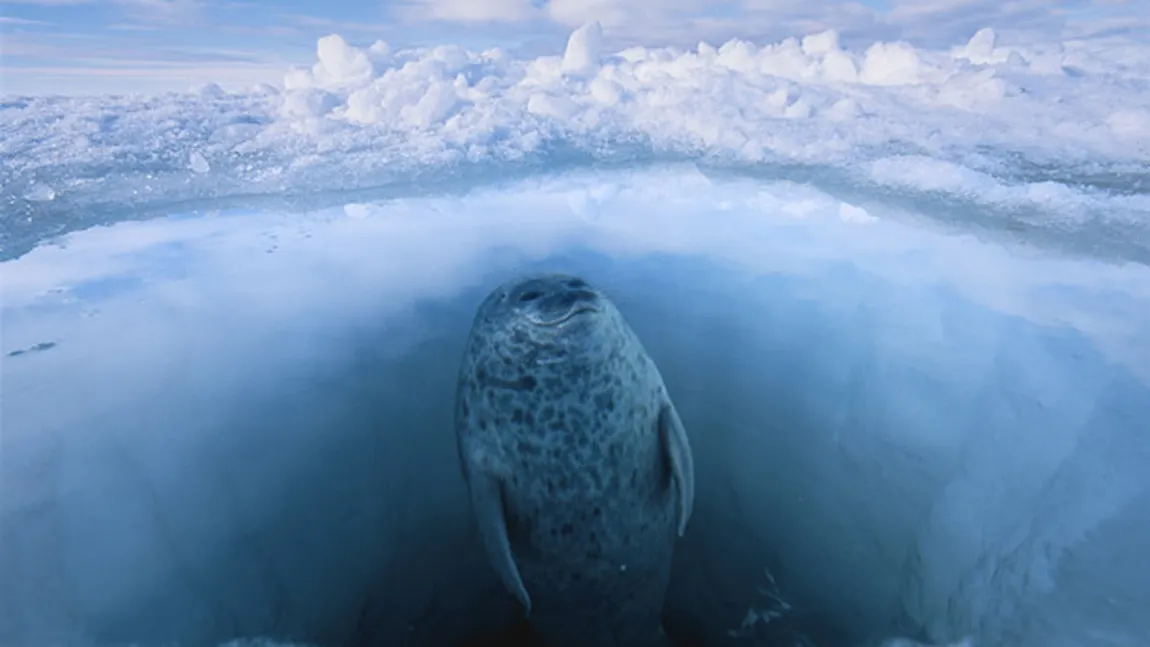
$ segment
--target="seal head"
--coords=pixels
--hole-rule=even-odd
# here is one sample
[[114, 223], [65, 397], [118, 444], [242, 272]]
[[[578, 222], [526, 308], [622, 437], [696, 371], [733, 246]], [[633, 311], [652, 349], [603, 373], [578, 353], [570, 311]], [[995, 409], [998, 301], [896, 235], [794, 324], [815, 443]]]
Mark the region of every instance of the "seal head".
[[666, 644], [660, 621], [675, 539], [685, 531], [694, 504], [693, 462], [687, 436], [657, 368], [613, 302], [579, 277], [553, 274], [527, 278], [500, 286], [487, 297], [476, 314], [460, 372], [456, 406], [456, 431], [461, 464], [488, 558], [508, 590], [522, 603], [536, 632], [547, 642], [556, 646], [627, 645], [634, 647]]

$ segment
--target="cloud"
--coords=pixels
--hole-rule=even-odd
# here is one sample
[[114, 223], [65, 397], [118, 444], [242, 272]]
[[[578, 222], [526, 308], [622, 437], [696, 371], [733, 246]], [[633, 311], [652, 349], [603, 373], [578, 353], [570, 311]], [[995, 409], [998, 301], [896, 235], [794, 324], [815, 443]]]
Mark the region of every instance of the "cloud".
[[106, 26], [107, 29], [114, 31], [144, 32], [157, 31], [162, 30], [162, 27], [158, 25], [153, 25], [138, 23], [114, 23]]
[[[256, 49], [184, 46], [179, 47], [136, 46], [116, 38], [107, 39], [93, 34], [54, 33], [49, 39], [40, 34], [8, 34], [5, 39], [5, 54], [14, 57], [33, 58], [58, 62], [114, 67], [122, 63], [127, 65], [176, 66], [204, 63], [213, 64], [285, 64], [281, 58]], [[20, 68], [27, 69], [26, 65], [13, 65], [4, 72]], [[29, 65], [39, 65], [38, 61]]]
[[1065, 20], [1057, 11], [1058, 7], [1049, 0], [1013, 0], [1007, 3], [1000, 0], [893, 0], [889, 13], [883, 19], [911, 37], [926, 37], [931, 34], [939, 35], [948, 40], [967, 38], [974, 32], [983, 27], [989, 27], [1058, 33], [1065, 25]]
[[231, 33], [262, 36], [283, 37], [299, 37], [302, 31], [296, 27], [288, 25], [256, 25], [228, 24], [220, 27], [223, 31]]
[[838, 0], [662, 0], [658, 2], [642, 0], [405, 0], [396, 6], [394, 16], [411, 24], [429, 21], [443, 23], [499, 23], [519, 26], [536, 34], [538, 26], [551, 26], [553, 31], [571, 29], [591, 21], [598, 21], [604, 28], [608, 40], [614, 45], [644, 44], [649, 45], [677, 44], [694, 45], [700, 40], [723, 42], [733, 37], [775, 39], [799, 32], [820, 31], [828, 26], [827, 16], [836, 17], [833, 27], [851, 27], [862, 14], [865, 24], [870, 24], [868, 13], [857, 4]]
[[24, 5], [47, 6], [72, 6], [92, 3], [95, 0], [0, 0], [0, 5]]
[[0, 25], [33, 26], [46, 26], [55, 24], [47, 21], [29, 19], [6, 16], [0, 16]]
[[397, 4], [397, 13], [404, 18], [415, 21], [424, 20], [467, 23], [474, 22], [523, 22], [541, 17], [540, 11], [528, 0], [405, 0]]
[[484, 22], [530, 24], [549, 24], [558, 28], [570, 29], [591, 21], [600, 21], [609, 40], [617, 44], [676, 44], [693, 45], [701, 39], [722, 42], [734, 37], [774, 39], [800, 32], [818, 31], [831, 26], [841, 29], [873, 24], [870, 11], [856, 3], [833, 0], [662, 0], [658, 2], [645, 0], [411, 0], [401, 2], [397, 17], [410, 22], [431, 21], [463, 23]]
[[[80, 54], [66, 57], [61, 64], [47, 65], [6, 66], [5, 73], [5, 93], [24, 95], [61, 94], [74, 95], [134, 92], [185, 91], [193, 86], [214, 83], [228, 89], [238, 90], [261, 83], [276, 84], [282, 79], [285, 63], [281, 61], [267, 62], [251, 62], [207, 55], [199, 58], [188, 56], [188, 60], [157, 60], [143, 52], [136, 52], [133, 59], [124, 54], [105, 57], [86, 57]], [[175, 58], [169, 53], [166, 58]]]
[[186, 25], [200, 22], [204, 18], [205, 4], [203, 0], [114, 0], [126, 9], [133, 19], [149, 24], [158, 25]]
[[279, 65], [272, 68], [266, 65], [219, 62], [212, 64], [205, 64], [201, 62], [158, 62], [150, 60], [129, 60], [117, 59], [114, 66], [34, 66], [11, 68], [5, 73], [17, 75], [66, 75], [82, 76], [171, 78], [174, 72], [179, 72], [181, 89], [187, 89], [189, 78], [197, 78], [203, 82], [217, 82], [230, 83], [241, 77], [265, 82], [282, 76], [282, 69]]
[[119, 7], [130, 19], [150, 24], [171, 25], [180, 25], [201, 22], [206, 8], [206, 0], [105, 0], [101, 1], [97, 0], [0, 0], [0, 5], [24, 5], [46, 7], [68, 7], [95, 4], [113, 5]]
[[[524, 30], [540, 25], [568, 29], [596, 19], [603, 25], [606, 38], [616, 44], [692, 45], [702, 39], [716, 44], [737, 37], [760, 41], [805, 34], [832, 28], [844, 34], [846, 41], [905, 39], [918, 45], [945, 46], [963, 42], [980, 28], [990, 26], [1003, 32], [1040, 33], [1057, 37], [1071, 32], [1082, 33], [1084, 23], [1100, 24], [1104, 15], [1111, 25], [1129, 25], [1114, 14], [1133, 14], [1129, 0], [1068, 0], [1062, 3], [1045, 0], [888, 0], [885, 9], [876, 9], [874, 4], [844, 0], [581, 0], [405, 0], [396, 5], [395, 16], [408, 22], [472, 23], [483, 22], [519, 25]], [[1084, 7], [1098, 15], [1087, 17], [1077, 15], [1070, 21], [1066, 12]]]
[[409, 19], [451, 22], [498, 22], [511, 23], [544, 20], [572, 28], [595, 19], [606, 26], [619, 26], [645, 19], [654, 19], [660, 22], [677, 15], [700, 15], [708, 8], [724, 4], [705, 0], [663, 0], [656, 2], [641, 0], [545, 0], [539, 3], [528, 0], [405, 0], [400, 3], [402, 14]]
[[357, 33], [362, 32], [378, 34], [394, 29], [395, 25], [380, 23], [368, 23], [360, 21], [355, 22], [335, 20], [323, 17], [303, 14], [286, 13], [280, 14], [280, 18], [301, 27], [309, 27], [337, 33]]
[[[366, 7], [335, 19], [293, 12], [277, 0], [0, 0], [0, 9], [10, 5], [53, 7], [27, 17], [3, 17], [6, 57], [23, 56], [25, 65], [54, 65], [64, 60], [44, 54], [44, 39], [37, 43], [11, 41], [21, 28], [52, 24], [34, 19], [64, 17], [69, 6], [86, 5], [109, 9], [100, 24], [92, 25], [86, 36], [98, 36], [105, 50], [138, 43], [135, 53], [115, 55], [129, 61], [146, 61], [152, 54], [145, 44], [178, 32], [183, 42], [252, 41], [303, 63], [318, 32], [345, 34], [351, 41], [384, 38], [396, 47], [457, 42], [472, 48], [499, 44], [519, 53], [535, 55], [556, 53], [571, 29], [594, 19], [603, 24], [605, 45], [614, 50], [633, 45], [694, 47], [700, 40], [718, 45], [735, 37], [760, 43], [836, 29], [845, 47], [864, 48], [878, 40], [906, 40], [917, 46], [944, 48], [966, 42], [979, 28], [993, 26], [1005, 42], [1150, 34], [1150, 16], [1139, 10], [1146, 0], [747, 0], [389, 0], [374, 20]], [[44, 28], [38, 34], [61, 38], [75, 37]]]
[[913, 24], [934, 23], [938, 21], [954, 21], [968, 23], [980, 23], [988, 21], [1000, 21], [1004, 18], [1026, 17], [1049, 18], [1057, 17], [1057, 6], [1049, 0], [1013, 0], [1007, 3], [1000, 0], [894, 0], [884, 20], [897, 24]]

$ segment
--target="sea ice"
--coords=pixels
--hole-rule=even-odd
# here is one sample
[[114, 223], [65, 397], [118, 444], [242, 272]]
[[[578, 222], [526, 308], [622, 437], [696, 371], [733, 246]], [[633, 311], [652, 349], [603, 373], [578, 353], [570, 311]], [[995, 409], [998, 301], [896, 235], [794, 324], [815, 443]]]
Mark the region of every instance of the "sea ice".
[[[1118, 38], [1004, 44], [992, 30], [977, 31], [965, 47], [934, 51], [895, 41], [847, 49], [833, 30], [761, 45], [739, 40], [687, 50], [634, 47], [621, 52], [605, 51], [598, 22], [574, 30], [563, 55], [521, 59], [498, 49], [476, 52], [451, 45], [398, 51], [381, 41], [357, 46], [335, 33], [318, 39], [315, 65], [290, 71], [279, 89], [230, 93], [214, 88], [152, 97], [16, 97], [0, 106], [0, 202], [18, 218], [5, 242], [5, 258], [27, 250], [45, 221], [65, 232], [118, 218], [125, 212], [162, 213], [177, 204], [241, 196], [307, 196], [314, 206], [337, 206], [338, 190], [396, 191], [428, 173], [450, 172], [464, 178], [482, 178], [507, 167], [523, 173], [576, 158], [612, 163], [692, 158], [702, 163], [794, 174], [796, 166], [827, 169], [808, 178], [833, 190], [833, 176], [852, 175], [889, 157], [922, 156], [982, 173], [995, 193], [1025, 193], [1031, 184], [1084, 178], [1066, 187], [1077, 195], [1066, 204], [1089, 202], [1097, 189], [1142, 183], [1144, 161], [1150, 157], [1150, 119], [1144, 105], [1150, 59], [1143, 45]], [[1109, 253], [1145, 260], [1147, 237], [1144, 192], [1134, 192], [1140, 203], [1090, 207], [1085, 214], [1110, 245]], [[929, 177], [917, 172], [899, 180], [900, 191], [917, 200], [932, 190]], [[1046, 205], [1034, 224], [1058, 229], [1066, 218], [1062, 205]], [[37, 200], [33, 186], [66, 186], [55, 201]], [[189, 162], [195, 154], [212, 161], [209, 170]]]

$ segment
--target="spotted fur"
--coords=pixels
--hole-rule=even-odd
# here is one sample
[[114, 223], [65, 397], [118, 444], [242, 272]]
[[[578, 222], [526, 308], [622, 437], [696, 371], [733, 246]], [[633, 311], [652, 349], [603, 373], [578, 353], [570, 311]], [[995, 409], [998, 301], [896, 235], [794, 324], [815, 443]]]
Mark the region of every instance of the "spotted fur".
[[[492, 563], [527, 609], [529, 622], [546, 643], [555, 647], [642, 647], [667, 644], [660, 621], [675, 540], [688, 521], [693, 499], [693, 471], [689, 448], [659, 371], [613, 303], [576, 276], [544, 275], [502, 285], [489, 295], [477, 312], [460, 371], [455, 416], [461, 462]], [[660, 434], [678, 424], [678, 444], [670, 451]], [[574, 313], [565, 323], [548, 324]]]

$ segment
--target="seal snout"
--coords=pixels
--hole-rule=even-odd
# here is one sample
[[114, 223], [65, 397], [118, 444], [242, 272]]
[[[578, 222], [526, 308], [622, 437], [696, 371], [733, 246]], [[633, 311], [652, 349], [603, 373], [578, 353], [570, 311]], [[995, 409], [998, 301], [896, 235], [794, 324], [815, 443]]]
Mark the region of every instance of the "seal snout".
[[575, 277], [548, 277], [524, 282], [509, 296], [513, 303], [530, 310], [532, 319], [539, 325], [554, 326], [562, 324], [585, 312], [596, 312], [601, 310], [601, 295], [584, 281]]
[[598, 294], [588, 289], [567, 290], [555, 296], [555, 305], [557, 309], [563, 309], [570, 310], [581, 305], [586, 305], [594, 307], [599, 298]]

